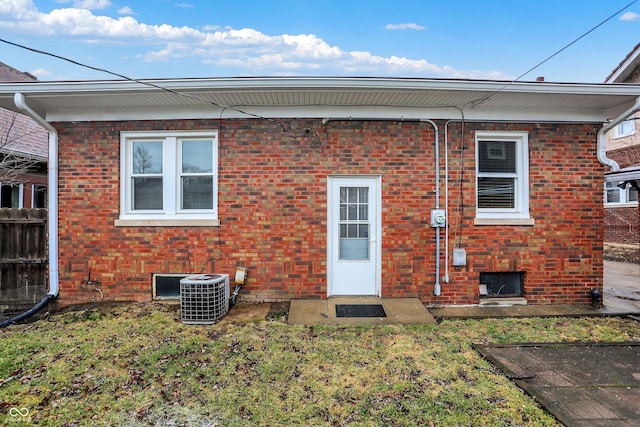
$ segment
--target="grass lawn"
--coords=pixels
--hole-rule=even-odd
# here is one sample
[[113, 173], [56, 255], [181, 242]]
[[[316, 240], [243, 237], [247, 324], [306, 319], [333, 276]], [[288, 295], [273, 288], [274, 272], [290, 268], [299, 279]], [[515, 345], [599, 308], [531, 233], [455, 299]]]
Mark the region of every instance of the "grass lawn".
[[0, 331], [0, 425], [83, 426], [87, 425], [148, 426], [339, 426], [344, 425], [367, 426], [556, 426], [556, 420], [472, 349], [472, 343], [603, 341], [640, 341], [640, 323], [618, 318], [543, 318], [468, 320], [445, 320], [438, 326], [339, 327], [300, 327], [287, 325], [281, 316], [266, 320], [199, 326], [181, 324], [177, 307], [152, 303], [114, 306], [60, 313], [32, 324], [11, 326]]

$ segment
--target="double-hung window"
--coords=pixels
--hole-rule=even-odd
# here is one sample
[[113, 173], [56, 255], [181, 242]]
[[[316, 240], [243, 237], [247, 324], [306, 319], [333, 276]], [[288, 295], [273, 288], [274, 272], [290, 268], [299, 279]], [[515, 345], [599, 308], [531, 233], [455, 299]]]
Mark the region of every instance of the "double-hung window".
[[121, 137], [121, 213], [116, 225], [218, 225], [217, 210], [217, 131], [186, 132], [122, 132]]
[[531, 225], [534, 221], [529, 217], [528, 182], [528, 134], [524, 132], [476, 132], [476, 219], [475, 223], [479, 225], [490, 224], [514, 224]]

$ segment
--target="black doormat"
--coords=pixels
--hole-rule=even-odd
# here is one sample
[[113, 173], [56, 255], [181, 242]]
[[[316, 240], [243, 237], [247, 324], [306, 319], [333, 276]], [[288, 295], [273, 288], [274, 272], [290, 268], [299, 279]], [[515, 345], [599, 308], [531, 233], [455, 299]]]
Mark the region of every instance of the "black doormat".
[[336, 317], [386, 317], [386, 314], [382, 305], [378, 304], [336, 304]]

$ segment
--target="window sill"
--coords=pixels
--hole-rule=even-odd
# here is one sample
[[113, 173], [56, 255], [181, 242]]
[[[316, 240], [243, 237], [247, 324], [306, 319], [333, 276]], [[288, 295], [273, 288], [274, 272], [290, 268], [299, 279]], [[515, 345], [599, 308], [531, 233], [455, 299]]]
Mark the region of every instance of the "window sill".
[[512, 225], [517, 226], [531, 226], [535, 225], [535, 218], [474, 218], [474, 225], [481, 226], [502, 226], [506, 225], [508, 226]]
[[631, 133], [619, 135], [615, 135], [613, 139], [615, 140], [625, 138], [631, 137], [635, 135], [635, 132], [633, 132]]
[[136, 227], [215, 227], [220, 226], [220, 219], [141, 219], [133, 219], [127, 218], [125, 219], [119, 219], [115, 220], [114, 225], [117, 227], [127, 227], [131, 226]]
[[638, 202], [636, 201], [633, 201], [629, 202], [615, 202], [605, 203], [604, 205], [605, 209], [610, 208], [632, 207], [638, 207]]

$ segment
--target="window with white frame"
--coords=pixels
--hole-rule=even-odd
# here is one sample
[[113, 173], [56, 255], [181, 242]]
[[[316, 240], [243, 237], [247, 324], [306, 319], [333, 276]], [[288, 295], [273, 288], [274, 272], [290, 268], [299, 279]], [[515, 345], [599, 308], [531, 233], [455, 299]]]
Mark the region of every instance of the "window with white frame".
[[632, 204], [638, 204], [638, 190], [627, 183], [628, 184], [622, 184], [618, 182], [605, 182], [605, 205]]
[[627, 119], [616, 126], [614, 130], [614, 138], [620, 138], [633, 135], [635, 134], [635, 118], [636, 117], [632, 116]]
[[504, 219], [529, 220], [528, 179], [528, 134], [524, 132], [476, 132], [476, 219]]
[[129, 221], [147, 220], [158, 221], [163, 225], [168, 221], [178, 221], [217, 220], [217, 131], [185, 132], [122, 132], [121, 137], [121, 209], [120, 220], [125, 224]]

